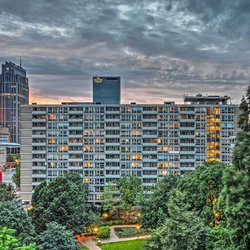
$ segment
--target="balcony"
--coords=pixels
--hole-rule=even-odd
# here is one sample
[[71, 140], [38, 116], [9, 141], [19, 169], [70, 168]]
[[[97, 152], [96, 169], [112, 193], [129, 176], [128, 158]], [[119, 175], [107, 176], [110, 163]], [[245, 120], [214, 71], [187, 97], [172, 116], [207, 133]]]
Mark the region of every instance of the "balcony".
[[47, 128], [46, 129], [46, 124], [42, 125], [32, 126], [32, 130], [46, 130]]
[[158, 135], [156, 134], [142, 134], [142, 138], [158, 138]]
[[46, 150], [32, 150], [32, 154], [46, 154], [47, 153]]
[[32, 113], [34, 115], [46, 115], [47, 114], [46, 110], [33, 110]]
[[183, 130], [190, 131], [195, 130], [195, 126], [190, 126], [184, 127], [186, 126], [182, 126], [178, 129]]
[[47, 166], [46, 165], [42, 166], [34, 166], [33, 164], [32, 169], [33, 170], [46, 170], [47, 168]]
[[46, 162], [47, 161], [46, 157], [42, 158], [37, 158], [33, 157], [32, 160], [32, 162], [36, 161], [37, 162]]
[[32, 174], [32, 178], [47, 178], [47, 175], [45, 174]]
[[46, 146], [46, 142], [32, 142], [32, 146]]
[[180, 154], [183, 155], [195, 155], [196, 154], [195, 151], [187, 151], [183, 150], [185, 151], [180, 151]]
[[120, 154], [120, 150], [107, 150], [106, 149], [105, 154]]
[[191, 171], [195, 170], [195, 167], [180, 167], [180, 171], [185, 171], [183, 172], [187, 171]]
[[195, 134], [180, 134], [180, 138], [186, 139], [184, 138], [191, 139], [189, 138], [194, 139], [196, 137]]
[[195, 158], [191, 159], [193, 158], [189, 159], [181, 159], [180, 157], [180, 163], [194, 163], [195, 162]]

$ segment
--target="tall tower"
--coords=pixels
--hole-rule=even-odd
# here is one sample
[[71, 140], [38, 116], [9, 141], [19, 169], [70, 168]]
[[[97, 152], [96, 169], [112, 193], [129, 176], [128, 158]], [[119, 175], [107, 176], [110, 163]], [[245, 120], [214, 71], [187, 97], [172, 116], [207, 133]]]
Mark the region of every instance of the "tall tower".
[[120, 77], [102, 77], [97, 76], [93, 77], [93, 101], [94, 103], [107, 104], [120, 104]]
[[9, 128], [10, 134], [10, 141], [16, 143], [20, 143], [20, 107], [25, 104], [29, 104], [29, 90], [28, 79], [26, 76], [26, 70], [12, 62], [5, 62], [5, 64], [2, 64], [2, 73], [0, 76], [0, 127], [4, 127]]

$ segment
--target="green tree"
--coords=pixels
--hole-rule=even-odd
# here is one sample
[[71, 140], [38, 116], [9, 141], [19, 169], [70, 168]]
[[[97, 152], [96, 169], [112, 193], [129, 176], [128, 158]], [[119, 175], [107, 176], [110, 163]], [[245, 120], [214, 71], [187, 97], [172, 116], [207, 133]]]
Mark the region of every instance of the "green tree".
[[110, 237], [110, 234], [111, 230], [109, 226], [104, 226], [100, 227], [97, 233], [97, 237], [101, 239], [106, 239]]
[[120, 206], [122, 210], [128, 213], [132, 211], [139, 203], [139, 198], [142, 192], [142, 183], [140, 179], [136, 177], [130, 176], [128, 177], [122, 177], [118, 182], [118, 187], [120, 194]]
[[76, 240], [73, 236], [71, 232], [67, 231], [65, 226], [63, 226], [55, 222], [52, 222], [47, 225], [47, 229], [37, 238], [37, 249], [40, 250], [45, 250], [43, 249], [52, 250], [75, 250], [80, 249], [78, 244]]
[[14, 200], [16, 196], [15, 192], [13, 188], [13, 186], [5, 184], [6, 183], [1, 183], [0, 186], [0, 202], [9, 201], [10, 201]]
[[232, 249], [238, 250], [245, 249], [250, 249], [250, 216], [249, 218], [250, 210], [250, 136], [250, 128], [249, 119], [250, 113], [249, 109], [250, 105], [250, 85], [247, 91], [247, 96], [242, 101], [240, 107], [239, 126], [241, 130], [237, 134], [233, 155], [233, 166], [226, 170], [223, 176], [223, 182], [224, 186], [221, 199], [221, 203], [223, 208], [226, 219], [227, 227], [231, 241]]
[[78, 175], [69, 173], [62, 177], [58, 177], [54, 179], [48, 183], [45, 182], [40, 184], [35, 190], [34, 194], [32, 198], [32, 209], [30, 213], [32, 220], [37, 232], [41, 232], [45, 230], [46, 226], [49, 222], [54, 221], [64, 226], [66, 226], [67, 230], [72, 231], [75, 233], [79, 233], [86, 230], [86, 226], [90, 225], [95, 221], [96, 217], [94, 213], [91, 210], [90, 204], [88, 202], [88, 186], [82, 183], [82, 178]]
[[16, 202], [12, 201], [7, 201], [5, 202], [0, 202], [0, 228], [2, 227], [6, 227], [14, 229], [15, 231], [16, 236], [19, 237], [21, 242], [24, 243], [28, 243], [28, 244], [32, 242], [36, 234], [35, 233], [34, 227], [31, 222], [31, 220], [28, 216], [27, 214]]
[[226, 249], [230, 250], [230, 240], [229, 233], [228, 229], [222, 226], [217, 226], [209, 228], [208, 233], [207, 246], [207, 250], [226, 250]]
[[10, 229], [6, 227], [2, 227], [4, 228], [0, 228], [0, 249], [3, 250], [35, 250], [35, 244], [25, 245], [23, 245], [21, 246], [18, 238], [16, 237], [15, 236], [16, 231], [14, 229]]
[[117, 211], [117, 207], [119, 204], [119, 191], [116, 183], [109, 182], [109, 183], [104, 186], [104, 191], [102, 194], [102, 201], [103, 199], [102, 207], [103, 211], [109, 211], [111, 215], [112, 214], [116, 211]]
[[8, 162], [17, 162], [17, 164], [20, 160], [20, 154], [8, 154], [6, 160]]
[[168, 203], [170, 192], [172, 189], [176, 188], [177, 184], [177, 180], [179, 179], [179, 176], [171, 174], [166, 176], [165, 176], [156, 186], [152, 193], [150, 194], [145, 193], [142, 197], [140, 201], [140, 207], [141, 215], [140, 219], [141, 223], [144, 227], [151, 228], [156, 228], [163, 224], [165, 220], [168, 216]]
[[152, 236], [145, 245], [145, 248], [149, 250], [159, 250], [157, 249], [166, 250], [202, 250], [206, 249], [207, 228], [203, 224], [199, 218], [194, 212], [190, 211], [189, 207], [186, 203], [186, 194], [181, 192], [177, 189], [172, 191], [169, 200], [168, 210], [169, 216], [166, 220], [164, 224], [155, 231]]
[[182, 178], [179, 179], [177, 188], [182, 192], [186, 192], [186, 202], [199, 217], [203, 220], [206, 225], [215, 225], [219, 223], [219, 212], [217, 208], [217, 202], [223, 187], [222, 182], [223, 171], [227, 168], [227, 165], [220, 163], [205, 163], [197, 168], [192, 172], [187, 174]]
[[17, 164], [16, 167], [16, 171], [14, 175], [12, 177], [13, 182], [15, 183], [17, 188], [20, 188], [20, 164]]

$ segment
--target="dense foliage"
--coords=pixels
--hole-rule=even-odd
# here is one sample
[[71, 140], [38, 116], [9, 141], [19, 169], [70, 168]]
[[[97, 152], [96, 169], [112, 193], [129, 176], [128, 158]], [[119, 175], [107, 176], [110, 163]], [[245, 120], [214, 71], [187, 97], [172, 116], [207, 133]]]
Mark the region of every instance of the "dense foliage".
[[8, 201], [4, 202], [0, 202], [0, 228], [2, 227], [6, 227], [10, 228], [15, 229], [15, 235], [19, 237], [21, 242], [24, 243], [29, 243], [33, 242], [35, 235], [35, 231], [30, 219], [25, 211], [14, 201]]
[[103, 204], [102, 205], [102, 210], [107, 211], [112, 215], [117, 214], [120, 219], [122, 211], [125, 216], [126, 220], [130, 220], [130, 213], [136, 209], [139, 203], [139, 200], [142, 194], [143, 190], [142, 183], [140, 179], [136, 177], [132, 176], [127, 176], [119, 179], [119, 181], [115, 183], [111, 182], [105, 185], [103, 194], [102, 195]]
[[123, 177], [119, 179], [118, 184], [118, 189], [120, 193], [120, 206], [122, 210], [129, 213], [130, 212], [134, 209], [133, 208], [137, 206], [139, 201], [139, 198], [142, 192], [142, 182], [139, 178], [131, 176], [127, 177]]
[[46, 249], [53, 250], [76, 250], [80, 249], [77, 243], [75, 238], [73, 237], [71, 232], [67, 231], [65, 226], [63, 226], [55, 222], [52, 222], [47, 225], [47, 229], [38, 237], [36, 241], [37, 243], [37, 250], [42, 250]]
[[13, 186], [5, 184], [6, 183], [0, 183], [0, 202], [11, 201], [15, 199], [16, 197], [16, 196]]
[[169, 200], [168, 211], [169, 216], [166, 220], [164, 224], [155, 231], [152, 238], [145, 244], [146, 249], [155, 250], [161, 249], [162, 250], [177, 250], [181, 249], [204, 250], [206, 246], [207, 229], [201, 221], [194, 212], [190, 211], [188, 206], [185, 201], [186, 199], [186, 194], [181, 192], [176, 189], [171, 192], [172, 194]]
[[109, 226], [104, 226], [100, 227], [97, 233], [97, 237], [101, 239], [105, 239], [110, 237], [110, 234], [111, 230]]
[[224, 174], [223, 179], [224, 188], [221, 199], [222, 206], [224, 211], [232, 249], [238, 250], [245, 249], [250, 249], [250, 210], [250, 139], [250, 101], [250, 87], [249, 85], [246, 98], [243, 98], [240, 107], [239, 127], [241, 128], [237, 135], [236, 142], [233, 154], [233, 166], [227, 169]]
[[35, 250], [35, 244], [25, 245], [21, 244], [16, 236], [16, 232], [14, 229], [10, 229], [6, 227], [1, 228], [0, 226], [0, 249], [3, 250]]
[[44, 182], [37, 187], [32, 198], [32, 209], [30, 213], [32, 220], [37, 232], [45, 231], [47, 224], [53, 221], [65, 226], [68, 230], [77, 233], [84, 231], [88, 225], [89, 225], [94, 221], [95, 217], [93, 212], [92, 212], [88, 203], [88, 186], [82, 183], [82, 179], [79, 175], [73, 174], [68, 174], [57, 178], [48, 183]]
[[102, 204], [102, 208], [104, 211], [108, 211], [112, 214], [116, 212], [114, 211], [117, 211], [117, 207], [119, 204], [119, 191], [116, 183], [109, 182], [104, 186], [104, 190], [102, 194], [102, 198], [103, 202]]
[[143, 226], [149, 228], [156, 228], [163, 224], [165, 220], [168, 215], [168, 203], [170, 192], [173, 189], [177, 186], [177, 181], [179, 178], [179, 176], [173, 175], [167, 175], [158, 183], [152, 194], [148, 195], [149, 194], [144, 194], [142, 197], [140, 201], [140, 206], [141, 214], [140, 221]]
[[215, 225], [219, 223], [219, 213], [216, 206], [220, 194], [222, 189], [222, 181], [223, 171], [228, 167], [224, 164], [214, 162], [216, 163], [205, 163], [197, 168], [196, 170], [191, 173], [187, 174], [179, 180], [177, 188], [182, 192], [186, 192], [185, 201], [194, 212], [203, 220], [205, 224]]
[[123, 228], [115, 228], [115, 233], [119, 238], [134, 237], [140, 235], [144, 235], [148, 234], [148, 230], [147, 230], [143, 228], [130, 227], [127, 227]]
[[16, 172], [13, 174], [12, 179], [14, 183], [15, 183], [17, 188], [20, 188], [20, 164], [17, 164], [15, 170], [16, 168]]

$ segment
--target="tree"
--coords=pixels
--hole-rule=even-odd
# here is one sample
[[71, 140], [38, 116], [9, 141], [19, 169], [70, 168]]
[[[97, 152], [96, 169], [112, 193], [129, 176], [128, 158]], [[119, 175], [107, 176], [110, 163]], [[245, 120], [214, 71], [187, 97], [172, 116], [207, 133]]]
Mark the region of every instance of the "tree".
[[144, 227], [151, 228], [156, 228], [163, 224], [165, 220], [168, 216], [168, 203], [170, 192], [172, 189], [176, 188], [177, 184], [177, 180], [179, 179], [179, 176], [171, 174], [166, 176], [165, 176], [156, 186], [152, 193], [150, 194], [145, 193], [142, 197], [140, 204], [141, 217], [140, 218], [141, 223]]
[[20, 164], [19, 164], [17, 165], [16, 166], [16, 171], [12, 177], [13, 182], [15, 183], [17, 188], [20, 188]]
[[0, 186], [0, 202], [9, 201], [10, 201], [14, 200], [16, 196], [15, 192], [13, 188], [13, 186], [5, 184], [6, 183], [1, 183]]
[[205, 163], [197, 168], [193, 172], [186, 174], [183, 178], [179, 179], [177, 188], [182, 192], [186, 192], [186, 202], [199, 217], [203, 220], [206, 225], [215, 225], [219, 223], [219, 212], [217, 208], [217, 202], [223, 187], [222, 182], [223, 171], [228, 167], [224, 164], [215, 162], [216, 163]]
[[215, 250], [222, 250], [231, 249], [230, 246], [229, 230], [228, 229], [224, 227], [219, 225], [211, 228], [209, 228], [208, 232], [207, 249], [210, 250], [210, 249]]
[[15, 236], [16, 231], [14, 229], [10, 229], [6, 227], [2, 227], [4, 228], [0, 228], [0, 249], [3, 250], [35, 250], [35, 244], [25, 245], [20, 246], [20, 243], [18, 238], [16, 237]]
[[223, 182], [224, 186], [221, 199], [221, 203], [223, 208], [226, 219], [227, 227], [231, 241], [232, 249], [238, 250], [243, 249], [250, 249], [250, 220], [249, 216], [250, 212], [250, 152], [250, 125], [249, 121], [250, 111], [249, 109], [250, 105], [250, 87], [249, 85], [246, 98], [243, 98], [240, 107], [239, 126], [241, 130], [237, 133], [236, 141], [233, 153], [233, 166], [226, 170], [223, 176]]
[[79, 233], [85, 230], [87, 226], [93, 223], [96, 218], [94, 214], [91, 210], [90, 204], [88, 202], [88, 186], [82, 183], [82, 178], [78, 175], [69, 173], [62, 177], [58, 177], [54, 179], [48, 183], [45, 182], [40, 184], [35, 190], [34, 194], [32, 198], [32, 209], [30, 213], [32, 220], [37, 232], [41, 232], [45, 230], [46, 226], [49, 222], [54, 221], [64, 226], [66, 226], [67, 230], [72, 231], [75, 233]]
[[100, 227], [97, 233], [97, 237], [101, 239], [106, 239], [110, 237], [110, 234], [111, 230], [109, 226], [104, 226]]
[[146, 249], [151, 250], [180, 250], [178, 249], [187, 250], [202, 250], [206, 249], [206, 244], [207, 230], [197, 215], [193, 212], [189, 211], [189, 207], [186, 203], [185, 194], [176, 189], [176, 190], [171, 191], [171, 195], [169, 199], [169, 204], [168, 208], [169, 218], [167, 218], [164, 224], [153, 232], [152, 236], [145, 245]]
[[102, 204], [102, 208], [104, 211], [108, 211], [112, 214], [117, 210], [116, 208], [119, 204], [119, 191], [116, 183], [109, 182], [109, 183], [104, 186], [104, 191], [102, 194], [102, 198], [103, 202]]
[[232, 247], [236, 250], [246, 249], [250, 249], [250, 237], [249, 233], [250, 229], [250, 220], [249, 216], [250, 212], [250, 176], [246, 172], [242, 170], [237, 170], [234, 166], [225, 171], [223, 178], [224, 186], [223, 192], [221, 198], [224, 205], [224, 212], [226, 219], [227, 227], [231, 241]]
[[132, 211], [134, 207], [136, 207], [137, 206], [139, 202], [139, 198], [142, 192], [142, 183], [140, 179], [136, 177], [130, 176], [128, 177], [122, 177], [118, 182], [118, 187], [120, 194], [120, 203], [121, 209], [128, 213]]
[[8, 154], [7, 157], [6, 161], [9, 162], [14, 162], [18, 163], [20, 160], [20, 154]]
[[0, 202], [0, 228], [2, 227], [6, 227], [11, 228], [15, 230], [15, 235], [21, 239], [19, 240], [23, 243], [29, 243], [33, 242], [33, 240], [36, 234], [35, 233], [34, 227], [31, 222], [31, 220], [28, 216], [26, 212], [14, 201], [8, 201], [4, 202]]
[[37, 249], [40, 250], [48, 249], [49, 250], [75, 250], [80, 249], [75, 238], [73, 237], [71, 232], [67, 231], [65, 226], [63, 226], [55, 222], [52, 222], [47, 225], [47, 229], [38, 237], [37, 242]]

